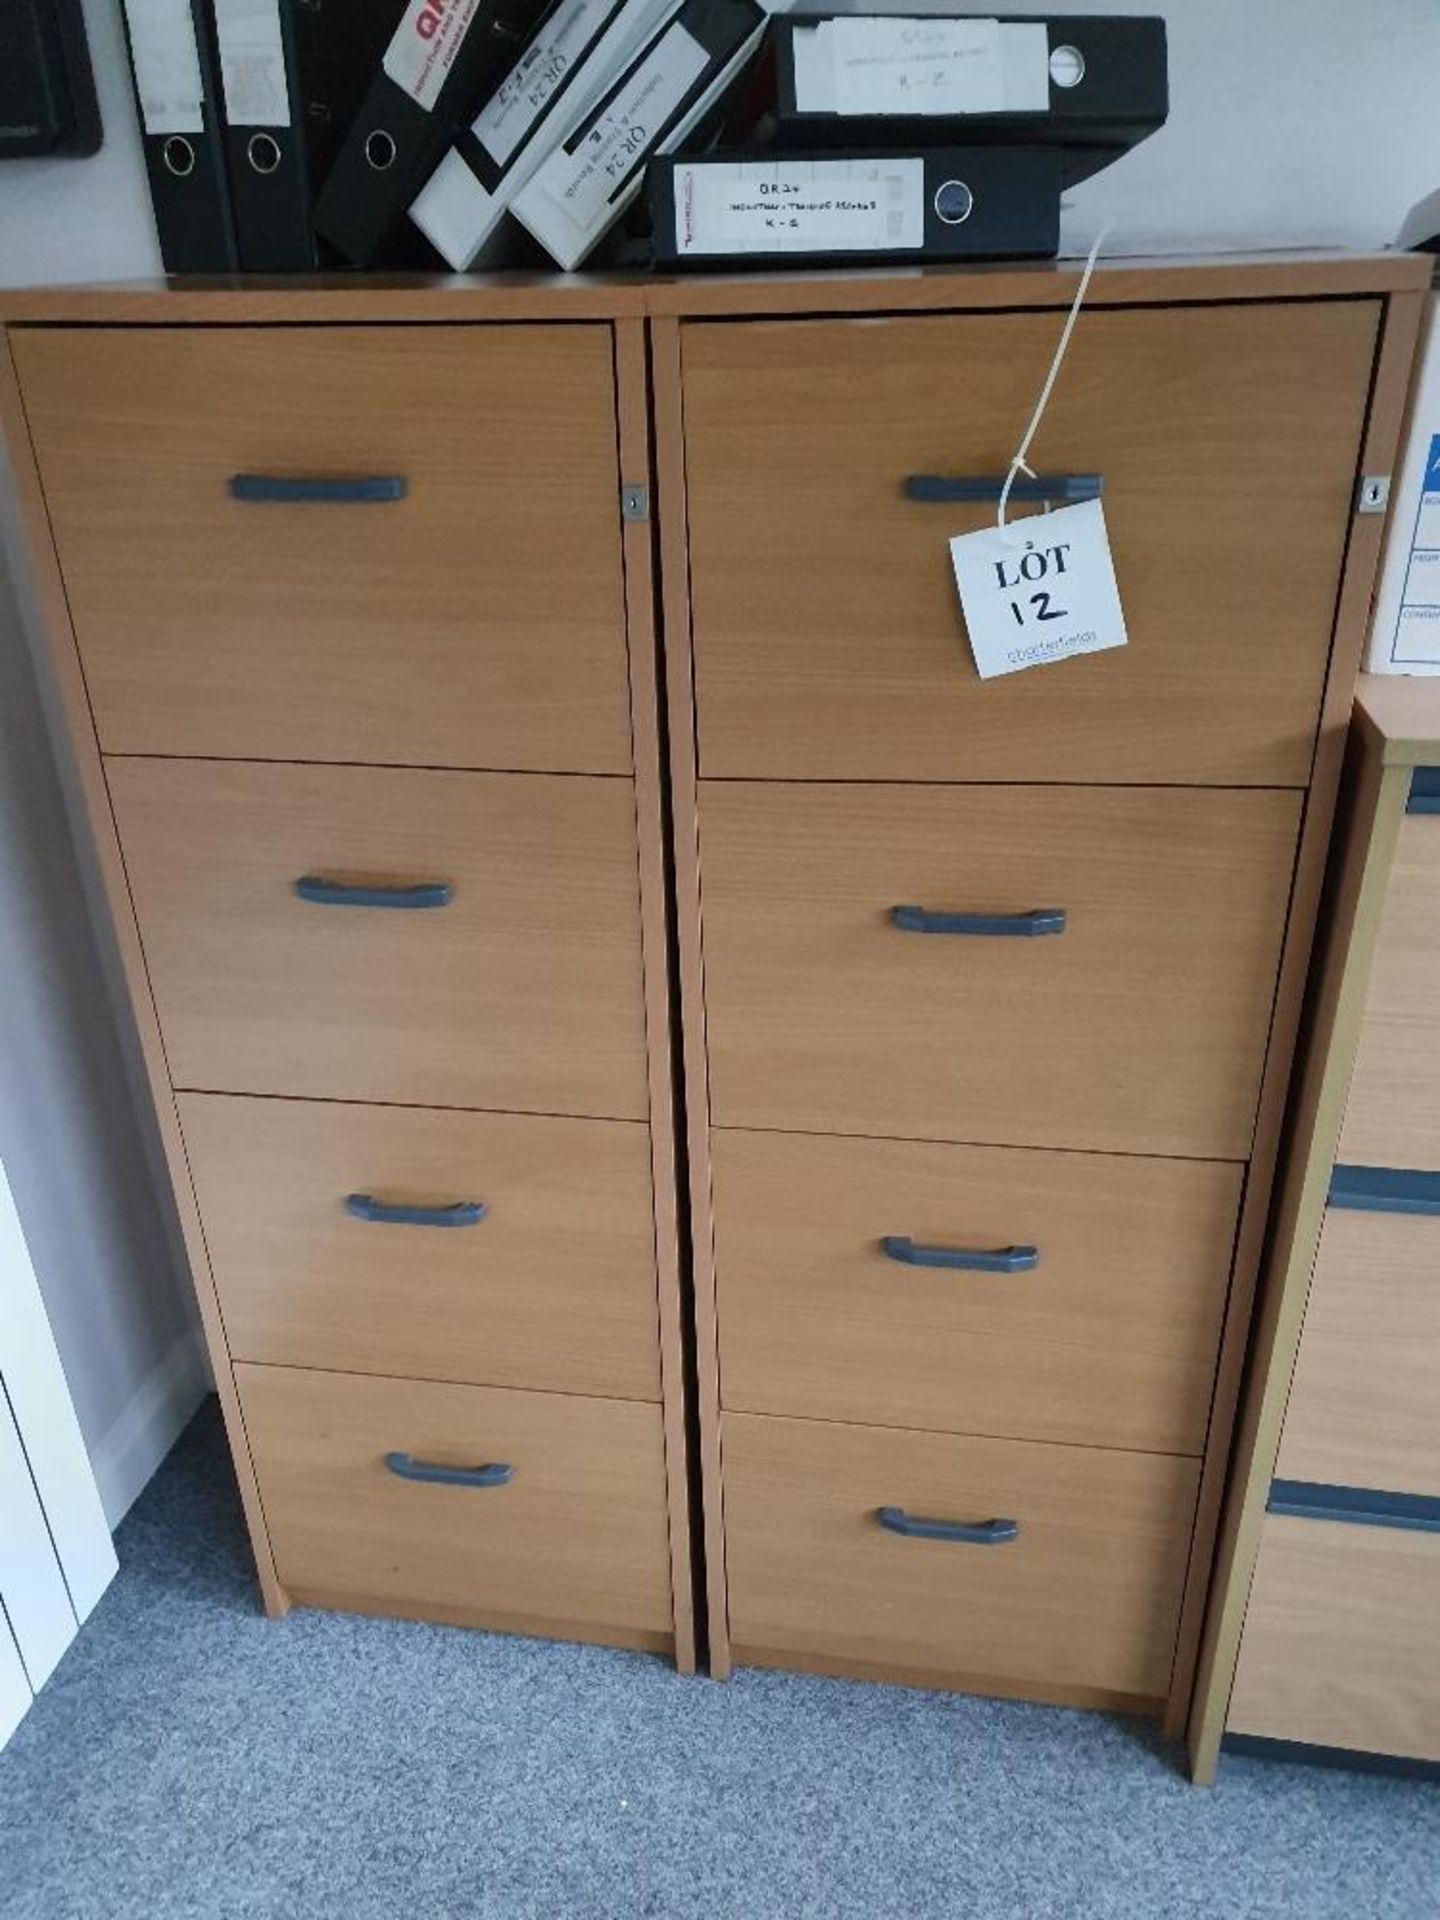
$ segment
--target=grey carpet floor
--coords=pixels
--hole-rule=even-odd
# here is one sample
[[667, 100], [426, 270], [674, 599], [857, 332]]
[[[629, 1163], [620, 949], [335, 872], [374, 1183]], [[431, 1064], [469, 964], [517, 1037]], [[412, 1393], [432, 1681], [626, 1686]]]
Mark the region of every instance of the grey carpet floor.
[[260, 1616], [218, 1420], [206, 1409], [120, 1530], [121, 1573], [0, 1761], [0, 1917], [14, 1920], [609, 1920], [1112, 1920], [1427, 1920], [1440, 1914], [1440, 1793], [1423, 1783], [1231, 1759], [1210, 1793], [1188, 1787], [1170, 1753], [1143, 1727], [1080, 1713], [776, 1674], [745, 1673], [726, 1685], [679, 1678], [657, 1658], [305, 1611], [276, 1626]]

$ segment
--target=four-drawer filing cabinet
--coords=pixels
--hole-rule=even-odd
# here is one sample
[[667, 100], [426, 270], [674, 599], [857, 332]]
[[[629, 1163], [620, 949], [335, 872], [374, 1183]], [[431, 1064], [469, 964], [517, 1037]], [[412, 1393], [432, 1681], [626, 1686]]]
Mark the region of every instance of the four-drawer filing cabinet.
[[1440, 1049], [1440, 686], [1435, 681], [1368, 678], [1362, 681], [1296, 1116], [1276, 1222], [1206, 1644], [1192, 1741], [1197, 1777], [1210, 1779], [1222, 1748], [1289, 1758], [1311, 1756], [1440, 1772]]
[[1101, 267], [1034, 454], [1102, 495], [1130, 637], [1125, 648], [981, 683], [949, 574], [948, 538], [985, 523], [1048, 365], [1076, 279], [1068, 269], [723, 279], [512, 280], [14, 296], [7, 415], [55, 673], [123, 949], [270, 1605], [315, 1601], [692, 1652], [692, 1560], [713, 1672], [753, 1661], [1184, 1715], [1321, 865], [1380, 520], [1357, 513], [1359, 479], [1389, 462], [1424, 274], [1401, 258]]
[[1184, 1724], [1293, 1035], [1379, 523], [1357, 512], [1363, 473], [1389, 465], [1410, 349], [1410, 297], [1319, 279], [1298, 299], [1244, 270], [1207, 281], [1118, 271], [1080, 318], [1029, 462], [1056, 498], [1100, 492], [1128, 628], [1128, 646], [983, 682], [971, 664], [947, 542], [988, 522], [1056, 346], [1069, 276], [984, 276], [676, 296], [653, 329], [712, 1664], [781, 1665], [1153, 1712]]
[[279, 294], [253, 323], [223, 295], [200, 325], [117, 302], [104, 325], [14, 327], [12, 446], [33, 451], [30, 504], [54, 545], [38, 555], [54, 645], [122, 935], [269, 1607], [322, 1603], [668, 1650], [694, 1664], [674, 1182], [660, 769], [648, 530], [623, 518], [623, 487], [646, 476], [642, 340], [578, 295], [530, 317], [430, 324], [297, 323]]

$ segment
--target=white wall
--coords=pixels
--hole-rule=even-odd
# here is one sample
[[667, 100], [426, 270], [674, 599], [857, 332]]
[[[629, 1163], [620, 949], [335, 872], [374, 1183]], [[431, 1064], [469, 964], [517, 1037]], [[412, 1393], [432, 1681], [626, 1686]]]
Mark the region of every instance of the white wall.
[[118, 1035], [117, 1009], [107, 981], [10, 580], [0, 571], [0, 1147], [107, 1516], [113, 1526], [163, 1457], [204, 1390], [188, 1281], [182, 1279], [146, 1140], [147, 1119], [136, 1099]]
[[[0, 1146], [107, 1516], [113, 1526], [159, 1463], [204, 1389], [189, 1282], [181, 1273], [172, 1218], [160, 1196], [151, 1126], [122, 1045], [113, 956], [106, 958], [85, 900], [90, 877], [77, 856], [14, 585], [0, 556]], [[128, 81], [117, 0], [86, 0], [106, 140], [100, 154], [87, 161], [24, 161], [0, 167], [0, 284], [106, 279], [160, 271]]]
[[85, 0], [84, 9], [104, 132], [102, 149], [89, 159], [21, 160], [0, 165], [0, 286], [133, 278], [160, 274], [161, 264], [151, 213], [121, 23], [120, 0]]
[[[1084, 252], [1104, 220], [1112, 222], [1106, 253], [1149, 253], [1332, 246], [1370, 249], [1392, 243], [1409, 208], [1440, 184], [1435, 128], [1440, 102], [1440, 8], [1431, 0], [1178, 0], [1159, 5], [1142, 0], [1016, 0], [1011, 12], [1051, 14], [1161, 14], [1167, 19], [1171, 102], [1168, 125], [1104, 173], [1072, 190], [1061, 225], [1064, 251]], [[987, 13], [986, 6], [919, 0], [884, 0], [889, 11]], [[836, 0], [836, 5], [866, 11], [872, 0]]]

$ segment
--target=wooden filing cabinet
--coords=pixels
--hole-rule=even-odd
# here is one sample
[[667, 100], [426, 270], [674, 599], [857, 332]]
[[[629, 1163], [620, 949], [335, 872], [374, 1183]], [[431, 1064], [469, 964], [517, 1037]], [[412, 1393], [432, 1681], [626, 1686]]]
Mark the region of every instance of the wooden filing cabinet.
[[1212, 280], [1116, 275], [1081, 319], [1030, 461], [1047, 474], [1099, 475], [1130, 640], [1125, 648], [982, 683], [969, 659], [947, 540], [985, 522], [1053, 353], [1069, 276], [926, 277], [888, 305], [881, 290], [826, 281], [812, 297], [680, 294], [652, 324], [687, 1085], [712, 1666], [781, 1665], [1159, 1713], [1183, 1727], [1276, 1140], [1378, 525], [1354, 512], [1361, 473], [1389, 467], [1410, 348], [1411, 295], [1317, 280], [1296, 300], [1241, 268]]
[[483, 306], [456, 325], [359, 324], [295, 313], [286, 297], [220, 296], [213, 326], [119, 298], [93, 327], [84, 301], [57, 323], [12, 326], [7, 414], [60, 679], [129, 968], [269, 1608], [324, 1604], [655, 1648], [694, 1666], [674, 1178], [660, 768], [648, 528], [623, 519], [622, 488], [647, 482], [641, 322], [599, 309], [577, 288], [514, 320]]
[[1197, 1777], [1212, 1778], [1221, 1746], [1262, 1754], [1334, 1756], [1440, 1770], [1440, 1055], [1435, 1047], [1440, 946], [1440, 690], [1434, 681], [1362, 680], [1292, 1149], [1281, 1196], [1210, 1617], [1192, 1743]]
[[[1156, 1711], [1183, 1722], [1288, 1064], [1379, 521], [1354, 515], [1358, 476], [1389, 465], [1424, 271], [1401, 257], [1101, 266], [1035, 452], [1047, 472], [1100, 474], [1131, 644], [982, 685], [970, 664], [946, 544], [994, 508], [909, 498], [909, 476], [1003, 476], [1076, 287], [1070, 268], [732, 278], [318, 283], [11, 297], [8, 417], [57, 670], [118, 921], [271, 1606], [314, 1600], [691, 1651], [687, 1491], [699, 1496], [711, 1670], [748, 1660]], [[516, 1468], [506, 1484], [417, 1484], [410, 1465]], [[484, 1222], [423, 1233], [401, 1217], [484, 1201]], [[335, 907], [335, 890], [400, 888], [417, 911]], [[687, 1129], [683, 1205], [672, 1159], [672, 1037]], [[294, 479], [350, 483], [347, 501], [272, 498]], [[1022, 934], [1038, 912], [1061, 937], [969, 937], [956, 915]]]

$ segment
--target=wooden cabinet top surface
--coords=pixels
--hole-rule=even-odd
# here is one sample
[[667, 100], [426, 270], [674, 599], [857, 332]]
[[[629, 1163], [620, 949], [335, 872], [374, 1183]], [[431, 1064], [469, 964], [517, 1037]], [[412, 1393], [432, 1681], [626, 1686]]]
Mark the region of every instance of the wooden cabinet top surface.
[[[1082, 262], [1069, 260], [1052, 263], [988, 263], [969, 266], [667, 277], [643, 274], [500, 273], [474, 276], [399, 275], [191, 278], [7, 291], [0, 297], [0, 322], [7, 324], [244, 324], [276, 320], [322, 322], [605, 320], [646, 317], [704, 317], [1066, 306], [1073, 297]], [[1337, 297], [1421, 290], [1430, 283], [1431, 258], [1410, 253], [1294, 252], [1101, 260], [1087, 297], [1088, 304]]]
[[1367, 752], [1385, 765], [1427, 765], [1440, 761], [1440, 678], [1369, 674], [1360, 676], [1357, 686], [1356, 711], [1358, 727]]

